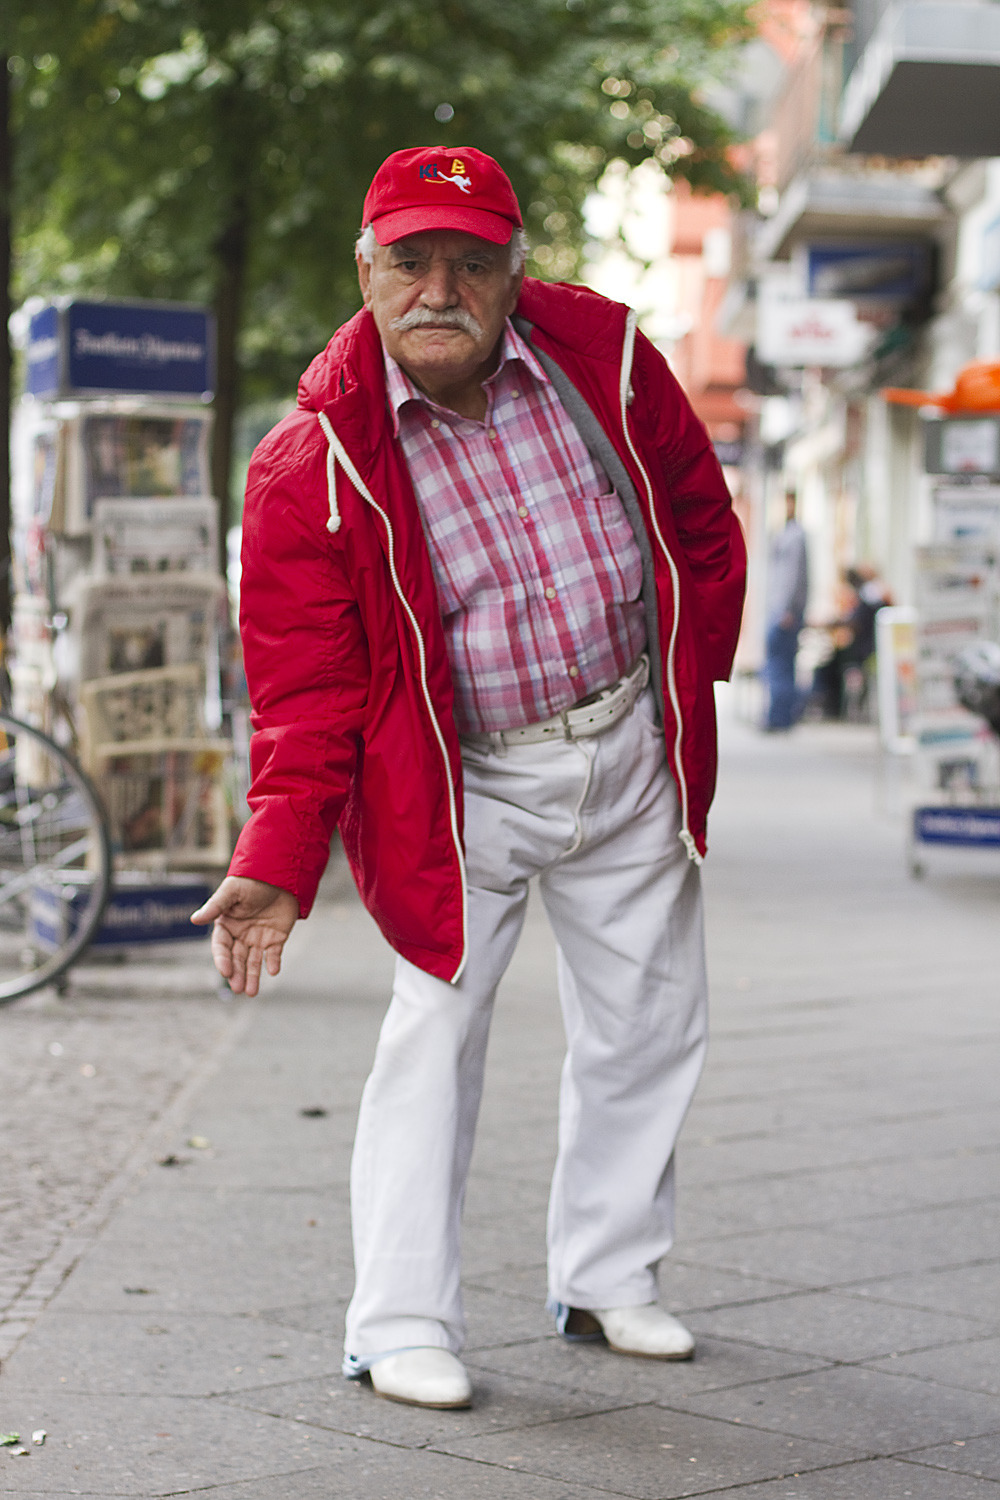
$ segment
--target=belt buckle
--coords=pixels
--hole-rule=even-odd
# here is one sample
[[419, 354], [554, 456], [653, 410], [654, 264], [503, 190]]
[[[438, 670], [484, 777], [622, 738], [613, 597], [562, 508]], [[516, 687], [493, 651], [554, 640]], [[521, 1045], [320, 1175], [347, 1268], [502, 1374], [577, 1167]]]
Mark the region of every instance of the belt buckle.
[[565, 741], [569, 742], [574, 739], [572, 728], [569, 722], [569, 709], [564, 709], [559, 713], [559, 717], [563, 725], [563, 737]]

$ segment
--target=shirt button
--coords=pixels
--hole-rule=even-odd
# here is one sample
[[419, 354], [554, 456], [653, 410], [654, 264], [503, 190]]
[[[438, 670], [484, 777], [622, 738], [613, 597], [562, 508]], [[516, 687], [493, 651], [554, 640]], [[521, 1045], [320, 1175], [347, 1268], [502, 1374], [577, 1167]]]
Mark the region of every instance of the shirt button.
[[489, 428], [489, 438], [494, 441], [497, 437], [497, 430], [494, 428]]
[[568, 674], [571, 678], [575, 678], [579, 676], [579, 668], [574, 665], [569, 667]]
[[522, 506], [518, 508], [517, 514], [520, 518], [524, 519], [528, 517], [529, 513], [527, 507]]
[[521, 393], [517, 389], [511, 392], [512, 399], [518, 399]]
[[431, 421], [432, 428], [440, 428], [441, 424], [440, 420], [434, 417]]
[[556, 597], [556, 589], [550, 586], [545, 589], [545, 597], [550, 600], [555, 599]]

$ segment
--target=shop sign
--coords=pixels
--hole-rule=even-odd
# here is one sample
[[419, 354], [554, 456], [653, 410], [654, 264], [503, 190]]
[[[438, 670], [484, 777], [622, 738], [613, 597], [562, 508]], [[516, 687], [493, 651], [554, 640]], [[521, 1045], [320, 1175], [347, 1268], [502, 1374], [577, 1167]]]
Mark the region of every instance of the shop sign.
[[927, 421], [925, 431], [925, 467], [929, 474], [1000, 477], [1000, 416], [983, 416], [946, 418]]
[[858, 364], [864, 357], [872, 337], [870, 328], [858, 320], [853, 303], [845, 300], [805, 298], [782, 300], [766, 298], [760, 301], [756, 347], [758, 356], [763, 363], [776, 366], [844, 368]]
[[861, 243], [833, 245], [814, 244], [806, 247], [807, 285], [810, 296], [818, 298], [844, 298], [863, 305], [899, 306], [915, 302], [927, 294], [931, 282], [932, 266], [930, 246], [923, 241], [901, 241], [894, 243]]
[[42, 309], [30, 320], [27, 353], [27, 393], [43, 399], [110, 394], [148, 395], [210, 399], [214, 385], [214, 323], [207, 309], [182, 305], [136, 302], [120, 303], [75, 301], [61, 306], [53, 304]]

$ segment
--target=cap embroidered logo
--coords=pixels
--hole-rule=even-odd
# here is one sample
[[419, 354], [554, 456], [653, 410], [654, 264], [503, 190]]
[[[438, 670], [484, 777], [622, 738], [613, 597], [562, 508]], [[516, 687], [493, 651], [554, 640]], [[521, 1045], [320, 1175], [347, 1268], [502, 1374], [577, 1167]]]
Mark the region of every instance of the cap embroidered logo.
[[472, 178], [466, 174], [463, 161], [457, 158], [452, 161], [450, 174], [446, 174], [440, 171], [436, 163], [419, 165], [419, 177], [421, 181], [432, 180], [442, 182], [450, 182], [467, 194], [472, 191]]

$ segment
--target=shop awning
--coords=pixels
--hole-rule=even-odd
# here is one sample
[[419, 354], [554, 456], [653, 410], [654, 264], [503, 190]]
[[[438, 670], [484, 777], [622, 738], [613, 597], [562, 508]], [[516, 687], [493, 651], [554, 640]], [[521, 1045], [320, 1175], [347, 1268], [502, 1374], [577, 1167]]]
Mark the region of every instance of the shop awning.
[[1000, 156], [1000, 5], [990, 0], [895, 0], [872, 37], [847, 82], [841, 108], [840, 136], [850, 151], [898, 157], [951, 156], [967, 158]]

